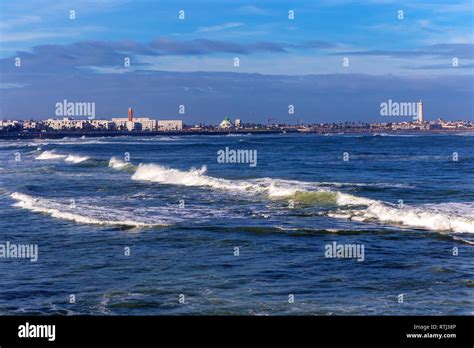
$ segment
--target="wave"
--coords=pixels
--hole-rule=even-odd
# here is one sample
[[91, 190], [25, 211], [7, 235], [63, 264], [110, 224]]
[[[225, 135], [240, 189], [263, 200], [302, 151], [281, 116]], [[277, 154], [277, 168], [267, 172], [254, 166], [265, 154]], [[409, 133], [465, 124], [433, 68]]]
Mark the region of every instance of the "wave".
[[387, 133], [374, 133], [373, 136], [390, 137], [416, 137], [423, 136], [423, 134], [405, 134]]
[[417, 228], [443, 232], [461, 232], [474, 233], [474, 216], [462, 215], [454, 210], [444, 209], [446, 210], [438, 209], [444, 205], [440, 205], [406, 206], [402, 208], [395, 206], [376, 200], [358, 197], [342, 193], [338, 193], [337, 204], [344, 206], [353, 205], [366, 207], [355, 209], [339, 209], [337, 212], [329, 213], [328, 216], [336, 218], [344, 218], [356, 221], [365, 222], [380, 222], [404, 226], [412, 228]]
[[230, 134], [226, 134], [225, 136], [230, 137], [237, 137], [252, 136], [252, 134], [250, 133], [228, 133]]
[[220, 189], [246, 189], [233, 183], [229, 180], [211, 177], [205, 175], [207, 168], [204, 164], [200, 169], [192, 168], [188, 171], [182, 171], [155, 164], [140, 164], [132, 177], [133, 180], [149, 181], [175, 185], [194, 186], [207, 186]]
[[244, 180], [232, 180], [208, 176], [206, 166], [185, 171], [170, 168], [155, 164], [140, 164], [136, 171], [132, 176], [132, 180], [139, 180], [157, 182], [165, 184], [191, 186], [200, 186], [237, 193], [265, 194], [272, 199], [293, 199], [297, 202], [303, 204], [332, 205], [338, 206], [337, 211], [329, 212], [328, 216], [336, 218], [343, 218], [363, 222], [379, 222], [394, 225], [438, 231], [465, 232], [474, 233], [474, 217], [470, 217], [463, 213], [452, 210], [440, 210], [440, 205], [408, 206], [401, 208], [381, 201], [352, 195], [334, 190], [321, 189], [318, 183], [312, 183], [297, 181], [267, 178]]
[[414, 185], [399, 183], [362, 183], [340, 182], [318, 182], [318, 185], [324, 186], [345, 187], [351, 187], [384, 188], [415, 188], [415, 186]]
[[[267, 178], [248, 180], [232, 180], [214, 177], [206, 175], [208, 169], [205, 165], [200, 168], [192, 168], [187, 171], [183, 171], [166, 167], [156, 164], [140, 164], [131, 178], [134, 180], [156, 182], [164, 184], [190, 186], [202, 186], [229, 192], [238, 193], [265, 194], [271, 198], [284, 198], [293, 196], [299, 192], [302, 193], [312, 189], [316, 190], [318, 188], [313, 184], [296, 181]], [[322, 192], [330, 192], [326, 190], [318, 190]]]
[[[110, 216], [123, 216], [123, 212], [119, 212], [105, 211], [88, 206], [87, 209], [71, 208], [71, 203], [59, 202], [48, 199], [35, 197], [22, 193], [14, 192], [9, 196], [18, 202], [13, 205], [15, 206], [35, 212], [47, 214], [55, 218], [86, 224], [119, 226], [136, 227], [145, 227], [166, 226], [166, 224], [160, 221], [151, 223], [141, 221], [137, 221], [129, 219], [122, 219], [110, 220]], [[78, 210], [82, 212], [86, 211], [91, 213], [91, 215], [81, 215], [76, 213]]]
[[59, 154], [53, 151], [45, 151], [35, 158], [38, 160], [49, 160], [64, 159], [65, 163], [66, 162], [77, 164], [91, 159], [87, 156], [82, 156], [71, 154], [66, 155], [62, 154]]
[[114, 156], [115, 157], [111, 157], [108, 163], [108, 166], [114, 169], [120, 170], [127, 169], [133, 169], [134, 167], [130, 162], [124, 161]]
[[52, 151], [45, 151], [35, 158], [38, 160], [43, 160], [60, 159], [65, 158], [68, 156], [66, 155], [57, 154], [56, 152]]
[[68, 155], [65, 159], [66, 162], [79, 163], [83, 162], [91, 158], [87, 156], [80, 156], [72, 155]]
[[474, 241], [463, 238], [456, 236], [451, 236], [452, 239], [461, 243], [469, 245], [474, 245]]

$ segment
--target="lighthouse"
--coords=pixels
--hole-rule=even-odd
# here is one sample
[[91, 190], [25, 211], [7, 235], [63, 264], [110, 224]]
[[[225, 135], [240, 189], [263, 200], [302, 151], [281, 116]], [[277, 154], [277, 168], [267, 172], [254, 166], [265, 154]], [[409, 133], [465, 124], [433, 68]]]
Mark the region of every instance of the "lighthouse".
[[133, 121], [133, 110], [130, 106], [128, 109], [128, 121], [131, 122]]
[[418, 119], [418, 124], [420, 125], [420, 129], [423, 125], [423, 108], [422, 101], [421, 98], [419, 102]]

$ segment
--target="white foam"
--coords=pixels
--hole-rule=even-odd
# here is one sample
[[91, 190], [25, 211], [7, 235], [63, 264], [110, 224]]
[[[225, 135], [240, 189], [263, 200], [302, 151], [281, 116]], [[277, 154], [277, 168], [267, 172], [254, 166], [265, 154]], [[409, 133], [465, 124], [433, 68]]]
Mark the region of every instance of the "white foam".
[[58, 154], [53, 151], [45, 151], [35, 158], [38, 160], [44, 160], [61, 159], [68, 157], [65, 155]]
[[86, 156], [82, 156], [71, 154], [67, 155], [61, 154], [59, 154], [53, 151], [45, 151], [35, 158], [38, 160], [49, 160], [64, 159], [64, 161], [77, 164], [87, 160], [91, 157]]
[[336, 191], [321, 190], [316, 183], [267, 178], [244, 180], [232, 180], [208, 176], [206, 165], [198, 169], [194, 168], [187, 171], [183, 171], [154, 164], [141, 164], [132, 177], [133, 180], [141, 180], [173, 185], [196, 186], [202, 186], [230, 192], [258, 194], [264, 194], [271, 198], [281, 199], [294, 196], [299, 193], [334, 193], [336, 204], [340, 206], [337, 212], [332, 212], [327, 215], [337, 218], [344, 218], [364, 222], [378, 221], [392, 225], [404, 226], [435, 231], [467, 232], [474, 233], [474, 216], [468, 214], [474, 211], [474, 203], [463, 204], [442, 204], [418, 206], [418, 207], [405, 205], [403, 208], [376, 200], [352, 195]]
[[338, 205], [343, 205], [341, 206], [350, 205], [370, 205], [378, 202], [375, 200], [370, 199], [347, 194], [341, 192], [337, 192], [336, 199]]
[[122, 169], [130, 165], [130, 163], [122, 160], [115, 157], [112, 157], [109, 161], [109, 162], [108, 166], [115, 169]]
[[[461, 206], [467, 206], [464, 204], [442, 204], [436, 205], [432, 204], [419, 206], [410, 206], [406, 205], [403, 207], [393, 206], [383, 202], [375, 200], [353, 196], [348, 194], [338, 193], [336, 202], [340, 205], [363, 205], [367, 207], [360, 209], [342, 209], [335, 213], [328, 214], [329, 216], [339, 218], [345, 218], [361, 222], [378, 221], [390, 224], [401, 225], [414, 228], [418, 228], [436, 231], [445, 231], [474, 233], [474, 216], [468, 214], [466, 209], [460, 209]], [[467, 205], [472, 208], [471, 203], [467, 203]]]
[[230, 192], [241, 193], [266, 194], [271, 198], [280, 198], [294, 195], [295, 193], [307, 191], [310, 186], [314, 188], [311, 184], [294, 181], [266, 178], [250, 180], [232, 180], [214, 177], [206, 175], [207, 171], [207, 167], [203, 165], [200, 169], [192, 168], [187, 171], [183, 171], [162, 166], [155, 164], [140, 164], [132, 178], [134, 180], [157, 182], [165, 184], [189, 186], [202, 186]]
[[[69, 204], [42, 198], [33, 197], [22, 193], [14, 192], [9, 196], [18, 202], [14, 204], [14, 206], [40, 213], [44, 213], [56, 218], [87, 224], [106, 225], [141, 227], [163, 226], [165, 225], [162, 221], [150, 223], [128, 219], [123, 219], [111, 220], [105, 219], [118, 214], [111, 211], [104, 211], [94, 210], [91, 206], [85, 209], [73, 208]], [[91, 213], [91, 215], [80, 215], [75, 212], [78, 211]]]
[[132, 177], [133, 180], [139, 180], [163, 183], [166, 184], [190, 186], [208, 186], [220, 189], [237, 189], [236, 185], [233, 185], [231, 181], [223, 179], [215, 178], [205, 175], [207, 171], [207, 167], [203, 166], [199, 169], [192, 168], [188, 171], [182, 171], [165, 167], [157, 164], [140, 164], [136, 171]]
[[318, 185], [324, 186], [345, 187], [365, 187], [386, 188], [414, 188], [415, 186], [409, 184], [397, 183], [365, 183], [343, 182], [318, 182]]
[[66, 162], [79, 163], [80, 163], [89, 159], [89, 157], [88, 156], [84, 156], [68, 155], [65, 159]]

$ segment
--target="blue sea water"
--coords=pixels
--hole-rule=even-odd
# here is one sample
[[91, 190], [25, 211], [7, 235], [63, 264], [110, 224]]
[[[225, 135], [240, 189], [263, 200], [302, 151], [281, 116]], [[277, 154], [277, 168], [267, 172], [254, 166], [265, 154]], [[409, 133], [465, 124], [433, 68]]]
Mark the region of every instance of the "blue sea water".
[[[0, 141], [0, 243], [38, 244], [38, 262], [16, 258], [0, 258], [0, 314], [174, 315], [178, 314], [231, 315], [470, 315], [474, 314], [474, 137], [470, 135], [341, 135], [282, 134], [275, 135], [78, 138]], [[217, 152], [226, 148], [257, 151], [257, 164], [254, 168], [247, 163], [217, 163]], [[326, 245], [356, 245], [364, 247], [364, 259], [326, 257]], [[73, 293], [76, 303], [69, 303]]]

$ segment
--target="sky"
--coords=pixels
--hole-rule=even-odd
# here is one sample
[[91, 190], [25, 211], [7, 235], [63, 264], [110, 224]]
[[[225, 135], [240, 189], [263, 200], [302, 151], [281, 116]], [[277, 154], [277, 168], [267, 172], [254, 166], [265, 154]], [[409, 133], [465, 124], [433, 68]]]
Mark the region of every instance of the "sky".
[[[0, 119], [36, 119], [54, 117], [56, 102], [95, 102], [97, 118], [125, 117], [129, 106], [134, 107], [135, 115], [160, 119], [180, 118], [186, 123], [215, 123], [227, 116], [247, 122], [317, 123], [322, 122], [400, 122], [407, 118], [380, 116], [380, 104], [387, 101], [415, 102], [422, 98], [425, 119], [455, 119], [474, 120], [474, 0], [419, 0], [402, 1], [380, 0], [353, 1], [349, 0], [263, 0], [259, 1], [237, 0], [94, 0], [74, 1], [52, 0], [0, 0]], [[179, 105], [185, 105], [185, 114], [179, 114]], [[294, 114], [289, 113], [288, 105], [294, 105]]]

